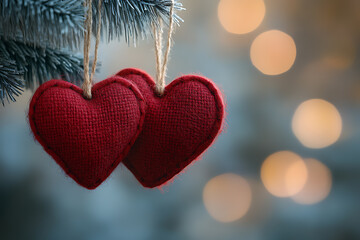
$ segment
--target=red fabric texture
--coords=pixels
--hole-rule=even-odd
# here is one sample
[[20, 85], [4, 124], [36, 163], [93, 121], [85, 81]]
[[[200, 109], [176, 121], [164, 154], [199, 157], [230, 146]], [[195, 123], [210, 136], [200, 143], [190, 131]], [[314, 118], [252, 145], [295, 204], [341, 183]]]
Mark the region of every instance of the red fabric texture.
[[175, 80], [166, 87], [164, 95], [160, 97], [154, 92], [155, 83], [148, 74], [136, 69], [125, 69], [116, 74], [132, 82], [138, 87], [146, 102], [147, 108], [143, 129], [132, 148], [123, 162], [143, 186], [151, 188], [162, 185], [171, 179], [197, 158], [211, 145], [218, 134], [221, 130], [224, 117], [224, 106], [221, 94], [214, 84], [209, 80], [201, 76], [189, 75], [183, 76]]
[[35, 137], [49, 155], [50, 154], [69, 176], [82, 186], [89, 189], [94, 189], [106, 179], [127, 154], [141, 130], [145, 115], [145, 103], [138, 89], [127, 80], [117, 76], [113, 76], [94, 85], [92, 89], [92, 100], [85, 99], [80, 88], [70, 83], [60, 80], [51, 80], [41, 85], [35, 93], [31, 101], [29, 109], [29, 122]]

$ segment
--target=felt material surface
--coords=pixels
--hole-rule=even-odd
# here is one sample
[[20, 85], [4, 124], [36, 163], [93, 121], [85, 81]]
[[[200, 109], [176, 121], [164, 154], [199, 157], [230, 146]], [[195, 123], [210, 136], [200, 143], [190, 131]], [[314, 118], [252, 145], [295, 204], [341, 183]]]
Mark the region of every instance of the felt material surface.
[[69, 176], [82, 186], [89, 189], [94, 189], [106, 179], [129, 151], [141, 130], [145, 115], [145, 103], [138, 89], [127, 80], [117, 76], [113, 76], [94, 85], [92, 89], [92, 100], [84, 99], [82, 89], [70, 83], [59, 80], [51, 80], [41, 85], [34, 94], [29, 107], [29, 122], [35, 137], [49, 155], [50, 154]]
[[178, 78], [166, 87], [164, 95], [160, 97], [154, 91], [155, 83], [148, 74], [136, 69], [124, 69], [116, 75], [126, 78], [136, 85], [145, 99], [147, 106], [146, 114], [143, 129], [132, 148], [123, 162], [135, 176], [142, 185], [150, 188], [162, 185], [179, 173], [188, 165], [202, 154], [211, 144], [221, 130], [224, 117], [224, 104], [219, 91], [211, 81], [201, 76], [188, 75]]

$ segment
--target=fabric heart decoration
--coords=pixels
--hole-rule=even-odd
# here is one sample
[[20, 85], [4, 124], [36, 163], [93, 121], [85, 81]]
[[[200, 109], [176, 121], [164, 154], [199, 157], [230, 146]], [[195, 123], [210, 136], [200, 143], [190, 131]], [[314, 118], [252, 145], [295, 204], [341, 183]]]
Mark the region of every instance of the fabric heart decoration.
[[201, 155], [212, 143], [221, 130], [224, 117], [224, 105], [221, 94], [215, 85], [209, 80], [201, 76], [189, 75], [183, 76], [175, 80], [165, 88], [164, 94], [160, 97], [155, 91], [155, 83], [149, 75], [137, 69], [125, 69], [116, 74], [130, 81], [136, 85], [142, 94], [147, 104], [146, 114], [143, 129], [127, 156], [123, 162], [143, 186], [151, 188], [162, 185], [171, 179]]
[[84, 98], [82, 89], [70, 83], [60, 80], [52, 80], [41, 85], [35, 93], [31, 101], [29, 111], [29, 122], [35, 137], [49, 155], [50, 154], [69, 176], [82, 186], [89, 189], [94, 189], [106, 179], [126, 155], [135, 141], [142, 128], [145, 115], [145, 103], [143, 97], [136, 87], [127, 80], [117, 76], [113, 76], [92, 86], [92, 99]]

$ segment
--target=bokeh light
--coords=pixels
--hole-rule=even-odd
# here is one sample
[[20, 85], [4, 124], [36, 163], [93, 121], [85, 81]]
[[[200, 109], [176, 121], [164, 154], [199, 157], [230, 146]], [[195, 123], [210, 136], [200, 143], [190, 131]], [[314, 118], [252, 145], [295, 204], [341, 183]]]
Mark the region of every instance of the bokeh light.
[[347, 69], [352, 66], [356, 58], [357, 49], [356, 40], [354, 40], [353, 36], [348, 33], [341, 33], [334, 36], [327, 41], [324, 48], [325, 51], [323, 59], [324, 63], [330, 67], [335, 69], [342, 70]]
[[283, 73], [287, 71], [291, 68], [295, 61], [296, 57], [296, 46], [294, 41], [292, 37], [285, 33], [281, 31], [277, 30], [271, 30], [266, 32], [265, 32], [256, 37], [251, 46], [250, 53], [251, 60], [253, 64], [258, 70], [267, 75], [278, 75]]
[[311, 148], [321, 148], [326, 147], [336, 142], [339, 138], [341, 134], [342, 128], [342, 120], [340, 114], [334, 105], [324, 100], [320, 99], [311, 99], [302, 103], [296, 110], [293, 117], [292, 124], [292, 128], [295, 135], [304, 146]]
[[306, 182], [302, 190], [291, 198], [296, 202], [302, 204], [314, 204], [320, 202], [326, 198], [329, 194], [331, 189], [332, 181], [331, 173], [327, 166], [315, 159], [305, 159], [306, 166], [308, 171], [308, 177]]
[[239, 219], [245, 215], [248, 211], [250, 207], [251, 203], [252, 195], [251, 189], [249, 183], [243, 178], [235, 174], [227, 173], [215, 177], [210, 180], [205, 186], [203, 192], [203, 198], [204, 204], [207, 210], [212, 217], [216, 220], [222, 222], [230, 222], [235, 221]]
[[266, 158], [262, 165], [261, 170], [261, 179], [265, 187], [269, 192], [275, 196], [280, 197], [287, 197], [292, 196], [296, 194], [301, 191], [305, 184], [307, 179], [307, 169], [305, 164], [302, 158], [296, 154], [292, 152], [288, 151], [280, 151], [273, 154]]
[[221, 24], [228, 32], [236, 34], [243, 34], [248, 33], [256, 29], [260, 25], [264, 18], [265, 14], [265, 5], [263, 0], [221, 0], [218, 6], [218, 16]]

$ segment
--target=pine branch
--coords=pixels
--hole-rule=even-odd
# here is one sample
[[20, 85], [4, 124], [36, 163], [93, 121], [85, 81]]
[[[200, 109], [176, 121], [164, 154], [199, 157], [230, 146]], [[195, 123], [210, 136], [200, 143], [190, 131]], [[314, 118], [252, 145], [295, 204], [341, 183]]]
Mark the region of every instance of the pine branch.
[[[29, 89], [51, 78], [61, 78], [69, 81], [78, 82], [82, 81], [82, 59], [64, 51], [63, 48], [74, 49], [78, 48], [83, 37], [83, 31], [84, 13], [83, 0], [0, 0], [0, 99], [3, 103], [5, 98], [12, 100], [21, 93], [23, 84]], [[102, 15], [102, 34], [108, 41], [125, 37], [126, 42], [140, 38], [144, 38], [152, 34], [152, 26], [158, 27], [160, 18], [166, 22], [169, 18], [172, 0], [103, 0]], [[93, 27], [95, 33], [98, 19], [97, 10], [98, 0], [93, 0]], [[175, 10], [183, 10], [182, 4], [175, 0]], [[175, 24], [183, 20], [175, 15]]]
[[[107, 40], [120, 39], [123, 35], [128, 44], [131, 40], [135, 41], [139, 38], [143, 39], [149, 35], [152, 35], [152, 25], [159, 26], [159, 21], [161, 17], [167, 23], [170, 15], [170, 7], [173, 1], [169, 0], [103, 0], [102, 7], [102, 36], [105, 36]], [[98, 0], [93, 0], [93, 32], [96, 32], [96, 30], [98, 19], [98, 12], [97, 8], [98, 4]], [[175, 10], [184, 10], [181, 3], [175, 0]], [[175, 14], [175, 23], [178, 23], [183, 20]]]
[[68, 47], [73, 48], [78, 47], [83, 35], [84, 9], [81, 0], [0, 0], [0, 17], [1, 35], [6, 39], [13, 39], [20, 36], [26, 43], [33, 43], [38, 46], [41, 46], [45, 41], [49, 47], [50, 46], [55, 48], [64, 47]]
[[[20, 37], [27, 43], [32, 43], [40, 47], [45, 41], [48, 46], [55, 48], [67, 47], [73, 49], [78, 47], [83, 35], [84, 9], [82, 0], [0, 0], [0, 35], [6, 39], [12, 39]], [[103, 0], [102, 13], [102, 34], [108, 40], [119, 39], [124, 35], [126, 42], [136, 40], [140, 37], [143, 39], [151, 34], [152, 24], [157, 25], [160, 18], [167, 20], [170, 13], [171, 0]], [[98, 0], [93, 0], [93, 8], [94, 34], [95, 32], [98, 19], [97, 10]], [[175, 1], [175, 9], [179, 10], [183, 10], [181, 3]], [[175, 14], [175, 23], [182, 20]]]
[[26, 45], [21, 39], [15, 40], [6, 40], [0, 39], [0, 55], [15, 62], [16, 62], [18, 72], [22, 70], [26, 88], [33, 88], [36, 83], [42, 84], [45, 81], [55, 78], [60, 78], [72, 82], [78, 83], [82, 81], [83, 73], [82, 59], [69, 53], [54, 49], [45, 46], [44, 48]]
[[17, 67], [15, 62], [6, 58], [2, 56], [0, 56], [0, 99], [3, 105], [4, 105], [5, 99], [9, 102], [11, 101], [8, 100], [15, 101], [16, 101], [15, 97], [20, 96], [23, 91], [24, 83], [22, 79], [22, 71], [18, 71]]

